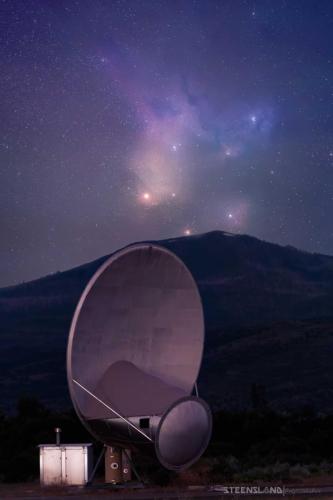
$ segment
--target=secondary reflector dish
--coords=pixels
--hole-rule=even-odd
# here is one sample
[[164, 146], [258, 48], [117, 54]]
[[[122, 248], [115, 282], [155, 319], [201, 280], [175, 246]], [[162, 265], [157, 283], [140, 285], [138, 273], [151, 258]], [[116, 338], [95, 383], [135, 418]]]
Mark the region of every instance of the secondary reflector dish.
[[211, 415], [208, 406], [198, 398], [190, 397], [200, 369], [204, 342], [204, 321], [201, 300], [195, 281], [186, 266], [176, 255], [160, 246], [148, 244], [136, 244], [119, 251], [105, 261], [88, 283], [78, 303], [70, 329], [67, 354], [67, 371], [70, 394], [76, 411], [87, 428], [97, 437], [108, 445], [137, 448], [154, 446], [157, 456], [163, 465], [171, 469], [179, 469], [190, 465], [201, 455], [207, 445], [211, 430]]

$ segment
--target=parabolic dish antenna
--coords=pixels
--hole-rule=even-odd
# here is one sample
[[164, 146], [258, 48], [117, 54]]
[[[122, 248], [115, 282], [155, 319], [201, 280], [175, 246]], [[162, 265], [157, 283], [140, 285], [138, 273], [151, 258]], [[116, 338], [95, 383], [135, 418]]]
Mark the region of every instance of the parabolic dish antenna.
[[103, 263], [88, 283], [77, 305], [70, 329], [67, 353], [67, 374], [70, 393], [74, 407], [79, 417], [90, 432], [107, 445], [128, 448], [154, 448], [159, 461], [168, 469], [183, 469], [196, 461], [207, 447], [211, 432], [211, 413], [206, 403], [192, 394], [199, 372], [202, 358], [204, 341], [204, 321], [202, 303], [195, 281], [184, 263], [170, 251], [160, 246], [145, 243], [132, 245], [114, 254]]

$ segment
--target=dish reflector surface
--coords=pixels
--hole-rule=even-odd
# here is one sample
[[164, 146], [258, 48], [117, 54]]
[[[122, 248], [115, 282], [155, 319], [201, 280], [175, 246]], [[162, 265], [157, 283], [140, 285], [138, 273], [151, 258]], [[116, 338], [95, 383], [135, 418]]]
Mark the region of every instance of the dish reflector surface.
[[183, 262], [165, 248], [149, 244], [137, 244], [128, 247], [111, 256], [98, 270], [91, 279], [82, 295], [75, 312], [70, 331], [67, 354], [67, 370], [70, 392], [76, 412], [89, 427], [89, 420], [116, 418], [116, 416], [74, 383], [73, 378], [126, 418], [141, 416], [162, 415], [176, 400], [190, 395], [197, 378], [201, 363], [204, 339], [204, 321], [201, 300], [195, 281]]
[[196, 461], [206, 449], [211, 435], [212, 423], [211, 413], [206, 403], [202, 400], [198, 398], [187, 397], [177, 402], [165, 413], [160, 422], [157, 433], [155, 445], [156, 452], [160, 461], [166, 468], [176, 470], [188, 467]]

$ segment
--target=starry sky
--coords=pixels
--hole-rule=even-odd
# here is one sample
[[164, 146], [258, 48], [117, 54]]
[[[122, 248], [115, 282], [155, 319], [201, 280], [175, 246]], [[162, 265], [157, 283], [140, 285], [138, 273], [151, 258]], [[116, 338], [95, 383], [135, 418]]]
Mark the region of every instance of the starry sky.
[[0, 286], [10, 285], [73, 267], [111, 252], [133, 241], [190, 235], [218, 229], [238, 233], [245, 233], [274, 242], [293, 245], [309, 251], [333, 254], [333, 2], [324, 0], [4, 0], [0, 6], [1, 30], [0, 211]]

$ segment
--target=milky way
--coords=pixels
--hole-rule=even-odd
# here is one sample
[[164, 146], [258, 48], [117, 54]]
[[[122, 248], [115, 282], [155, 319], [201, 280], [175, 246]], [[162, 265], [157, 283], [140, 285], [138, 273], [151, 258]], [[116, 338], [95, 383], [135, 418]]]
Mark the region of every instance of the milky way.
[[191, 235], [215, 229], [248, 234], [283, 244], [290, 244], [311, 251], [333, 254], [333, 115], [332, 111], [333, 43], [333, 5], [331, 1], [236, 1], [209, 0], [59, 1], [8, 0], [2, 3], [1, 104], [1, 158], [0, 183], [1, 234], [0, 285], [12, 284], [77, 265], [111, 252], [132, 241]]

